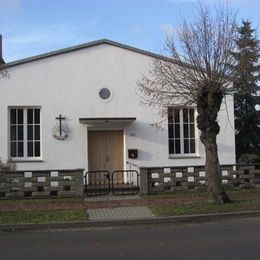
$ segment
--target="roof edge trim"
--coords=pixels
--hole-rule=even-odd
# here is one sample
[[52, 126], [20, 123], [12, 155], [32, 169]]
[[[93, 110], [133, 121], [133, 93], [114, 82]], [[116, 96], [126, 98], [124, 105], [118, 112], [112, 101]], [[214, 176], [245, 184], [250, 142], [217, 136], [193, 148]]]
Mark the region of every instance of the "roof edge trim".
[[155, 58], [170, 61], [175, 63], [179, 63], [177, 61], [171, 58], [144, 50], [134, 47], [106, 39], [100, 39], [102, 40], [98, 40], [82, 44], [77, 45], [70, 47], [57, 50], [26, 58], [15, 61], [9, 62], [4, 64], [0, 67], [5, 68], [12, 67], [18, 65], [31, 62], [50, 57], [61, 54], [63, 54], [78, 50], [103, 44], [106, 44], [114, 46], [121, 48], [138, 53], [149, 56]]

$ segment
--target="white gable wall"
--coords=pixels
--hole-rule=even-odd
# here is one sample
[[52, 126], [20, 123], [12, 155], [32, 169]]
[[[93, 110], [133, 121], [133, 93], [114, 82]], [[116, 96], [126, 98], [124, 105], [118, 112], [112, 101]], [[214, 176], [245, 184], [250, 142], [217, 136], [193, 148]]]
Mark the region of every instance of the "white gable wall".
[[[10, 78], [0, 80], [0, 118], [1, 122], [0, 135], [0, 156], [4, 159], [8, 159], [8, 106], [41, 106], [42, 144], [42, 162], [18, 162], [18, 169], [34, 170], [39, 169], [58, 169], [87, 168], [87, 126], [79, 123], [79, 118], [96, 117], [136, 117], [136, 121], [124, 126], [125, 140], [125, 162], [129, 161], [140, 166], [163, 166], [202, 165], [205, 161], [204, 147], [199, 143], [199, 158], [189, 158], [169, 159], [168, 148], [168, 138], [167, 121], [163, 124], [164, 130], [160, 130], [150, 127], [150, 123], [157, 122], [163, 120], [157, 115], [157, 111], [153, 111], [148, 107], [140, 106], [138, 97], [136, 95], [136, 82], [143, 74], [147, 73], [152, 62], [152, 58], [148, 56], [106, 44], [95, 46], [23, 64], [8, 68]], [[233, 115], [233, 101], [230, 97], [227, 103], [229, 119], [226, 115], [225, 106], [222, 107], [219, 117], [221, 132], [218, 137], [220, 162], [224, 164], [235, 163]], [[60, 114], [66, 117], [71, 130], [69, 138], [64, 141], [58, 141], [52, 137], [52, 128], [58, 121], [54, 119]], [[98, 96], [98, 91], [104, 87], [111, 89], [114, 95], [110, 102], [102, 102]], [[127, 159], [127, 149], [138, 148], [138, 159], [132, 160]]]

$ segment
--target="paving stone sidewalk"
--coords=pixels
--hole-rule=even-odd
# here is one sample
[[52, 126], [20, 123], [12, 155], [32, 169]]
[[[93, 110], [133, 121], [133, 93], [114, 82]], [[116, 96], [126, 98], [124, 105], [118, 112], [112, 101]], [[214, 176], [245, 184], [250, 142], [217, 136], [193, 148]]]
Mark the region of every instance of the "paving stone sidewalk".
[[139, 205], [142, 199], [139, 195], [119, 196], [108, 195], [104, 196], [97, 196], [85, 198], [85, 202], [87, 207], [87, 213], [89, 217], [89, 220], [96, 221], [113, 220], [132, 219], [136, 219], [151, 218], [155, 217], [153, 213], [149, 210], [149, 208], [143, 205]]
[[144, 207], [125, 207], [109, 208], [91, 209], [87, 209], [88, 217], [89, 215], [89, 220], [96, 221], [112, 220], [133, 219], [154, 218], [155, 216], [147, 207], [143, 206]]

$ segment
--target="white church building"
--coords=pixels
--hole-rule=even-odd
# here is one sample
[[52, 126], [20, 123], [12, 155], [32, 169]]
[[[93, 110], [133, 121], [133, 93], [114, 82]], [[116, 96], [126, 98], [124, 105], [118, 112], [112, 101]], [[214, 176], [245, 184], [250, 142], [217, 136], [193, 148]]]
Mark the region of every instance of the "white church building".
[[[199, 132], [196, 126], [196, 107], [175, 107], [173, 103], [170, 109], [174, 115], [163, 120], [157, 110], [140, 104], [140, 98], [137, 94], [137, 82], [147, 73], [155, 58], [161, 58], [158, 55], [119, 43], [104, 39], [8, 63], [2, 63], [2, 68], [9, 77], [0, 78], [0, 156], [2, 160], [11, 159], [16, 162], [17, 169], [29, 171], [37, 170], [70, 169], [82, 168], [86, 171], [106, 170], [110, 171], [142, 167], [159, 167], [204, 165], [205, 161], [205, 154], [203, 146], [199, 139]], [[220, 164], [235, 164], [235, 147], [233, 98], [229, 96], [222, 105], [218, 118], [221, 129], [217, 139], [219, 147]], [[162, 121], [160, 130], [151, 124]]]

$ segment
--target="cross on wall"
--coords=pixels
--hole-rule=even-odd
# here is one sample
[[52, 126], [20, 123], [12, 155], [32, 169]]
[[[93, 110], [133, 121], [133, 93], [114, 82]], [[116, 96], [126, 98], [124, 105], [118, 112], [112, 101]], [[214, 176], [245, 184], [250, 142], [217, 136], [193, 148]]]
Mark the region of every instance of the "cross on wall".
[[60, 113], [58, 118], [57, 116], [55, 119], [59, 120], [59, 128], [60, 136], [62, 133], [62, 120], [65, 120], [65, 117], [62, 117], [62, 115]]

